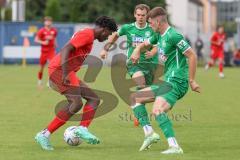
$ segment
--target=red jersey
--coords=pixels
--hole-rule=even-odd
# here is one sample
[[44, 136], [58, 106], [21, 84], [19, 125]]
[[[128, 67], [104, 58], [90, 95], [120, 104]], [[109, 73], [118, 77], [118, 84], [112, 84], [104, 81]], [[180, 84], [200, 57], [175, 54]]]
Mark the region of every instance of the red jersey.
[[44, 27], [42, 28], [38, 31], [37, 36], [41, 41], [45, 41], [47, 40], [49, 41], [48, 45], [41, 45], [41, 52], [47, 52], [52, 50], [55, 49], [55, 41], [57, 34], [57, 30], [54, 28], [53, 27], [49, 29], [49, 30]]
[[211, 48], [214, 50], [222, 50], [223, 52], [224, 48], [225, 34], [223, 34], [225, 33], [221, 34], [217, 32], [216, 32], [212, 35], [211, 40], [212, 41], [219, 43], [219, 45], [213, 44], [211, 44]]
[[[72, 38], [71, 38], [69, 42], [73, 47], [74, 45], [75, 50], [69, 53], [69, 56], [67, 61], [68, 67], [67, 66], [68, 72], [68, 73], [72, 71], [78, 71], [86, 58], [90, 52], [91, 52], [94, 40], [94, 33], [93, 29], [87, 29], [89, 28], [82, 30], [74, 34]], [[61, 53], [60, 53], [52, 59], [50, 63], [49, 68], [55, 69], [62, 70], [61, 65]]]

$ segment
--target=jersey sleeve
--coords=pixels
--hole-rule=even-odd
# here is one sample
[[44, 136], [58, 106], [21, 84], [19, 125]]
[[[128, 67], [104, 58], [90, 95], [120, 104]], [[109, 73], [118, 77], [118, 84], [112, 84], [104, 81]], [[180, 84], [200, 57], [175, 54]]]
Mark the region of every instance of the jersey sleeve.
[[130, 25], [126, 24], [122, 26], [121, 27], [118, 31], [117, 31], [119, 36], [122, 36], [127, 34], [127, 29], [128, 31], [129, 26]]
[[211, 39], [211, 43], [213, 41], [217, 41], [217, 33], [216, 32], [212, 35]]
[[37, 36], [41, 41], [43, 37], [43, 30], [41, 29], [37, 32], [36, 36]]
[[81, 31], [76, 33], [75, 33], [72, 38], [71, 37], [70, 44], [72, 44], [75, 48], [79, 48], [89, 44], [93, 43], [93, 39], [89, 33], [85, 31]]
[[152, 45], [156, 45], [159, 39], [159, 38], [157, 34], [153, 34], [150, 38], [147, 39], [147, 42]]
[[172, 36], [171, 40], [174, 46], [176, 46], [176, 47], [180, 52], [184, 54], [187, 50], [191, 48], [191, 47], [185, 39], [182, 34], [178, 33], [176, 33]]

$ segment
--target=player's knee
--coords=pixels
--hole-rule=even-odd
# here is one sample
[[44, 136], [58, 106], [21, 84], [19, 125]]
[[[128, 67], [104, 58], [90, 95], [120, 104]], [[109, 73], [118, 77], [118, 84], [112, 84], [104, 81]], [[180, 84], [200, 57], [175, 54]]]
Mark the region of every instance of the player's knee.
[[89, 98], [88, 97], [88, 101], [87, 99], [88, 103], [90, 103], [94, 105], [94, 106], [98, 106], [100, 103], [100, 98], [96, 95], [93, 96]]
[[164, 112], [164, 111], [163, 107], [154, 107], [152, 111], [152, 114], [156, 116]]
[[98, 106], [100, 103], [100, 98], [98, 96], [94, 98], [92, 102], [93, 104], [94, 102], [94, 106]]
[[69, 109], [71, 113], [76, 113], [80, 110], [83, 105], [82, 100], [81, 99], [76, 97], [76, 99], [75, 97], [72, 101], [72, 104], [71, 104]]
[[131, 106], [134, 105], [135, 105], [136, 101], [136, 95], [137, 97], [136, 93], [132, 93], [131, 95], [130, 93], [130, 100]]

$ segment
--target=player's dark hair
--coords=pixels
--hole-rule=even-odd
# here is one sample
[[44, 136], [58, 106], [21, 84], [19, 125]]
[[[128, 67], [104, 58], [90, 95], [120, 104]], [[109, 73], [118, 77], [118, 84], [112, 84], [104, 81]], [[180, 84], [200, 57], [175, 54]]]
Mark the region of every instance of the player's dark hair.
[[135, 13], [137, 9], [139, 9], [144, 10], [144, 8], [147, 12], [147, 14], [150, 10], [150, 7], [148, 5], [144, 4], [139, 4], [135, 6], [134, 13]]
[[167, 20], [166, 16], [167, 18], [167, 13], [165, 9], [161, 7], [157, 7], [153, 8], [150, 12], [149, 10], [148, 17], [149, 18], [154, 18], [160, 16], [165, 17], [163, 18]]
[[44, 21], [50, 20], [48, 21], [53, 21], [53, 18], [49, 16], [45, 16], [44, 19]]
[[95, 26], [96, 25], [102, 28], [106, 28], [113, 32], [117, 31], [118, 27], [114, 19], [110, 17], [106, 16], [101, 16], [97, 18], [95, 22]]
[[217, 31], [221, 28], [225, 28], [224, 27], [223, 25], [218, 25], [216, 29]]

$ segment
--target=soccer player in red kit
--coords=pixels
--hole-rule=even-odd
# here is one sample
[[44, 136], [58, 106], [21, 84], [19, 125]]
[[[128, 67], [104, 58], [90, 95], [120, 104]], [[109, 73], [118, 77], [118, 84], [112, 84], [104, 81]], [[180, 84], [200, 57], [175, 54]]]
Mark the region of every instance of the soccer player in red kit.
[[81, 109], [83, 104], [82, 99], [83, 98], [87, 101], [83, 109], [83, 113], [82, 118], [80, 125], [74, 132], [75, 135], [90, 144], [98, 144], [100, 141], [96, 136], [89, 132], [87, 128], [91, 122], [94, 117], [95, 111], [100, 102], [99, 98], [84, 82], [78, 79], [76, 73], [80, 68], [88, 55], [92, 51], [93, 42], [96, 38], [100, 42], [105, 41], [113, 32], [117, 31], [117, 26], [115, 22], [112, 18], [105, 16], [101, 16], [96, 20], [94, 28], [87, 28], [80, 31], [74, 34], [67, 44], [63, 47], [59, 54], [53, 58], [50, 62], [49, 67], [50, 87], [57, 91], [63, 95], [67, 98], [68, 104], [61, 109], [57, 114], [54, 119], [50, 122], [46, 128], [38, 133], [35, 138], [42, 148], [46, 150], [54, 150], [49, 141], [49, 136], [60, 127], [66, 123], [73, 114], [77, 113]]
[[225, 37], [224, 28], [223, 26], [219, 26], [217, 30], [217, 32], [213, 33], [213, 34], [211, 38], [211, 59], [205, 67], [206, 70], [210, 68], [209, 67], [213, 66], [213, 65], [217, 59], [219, 62], [219, 76], [220, 78], [224, 78], [223, 68], [224, 62], [224, 45]]
[[39, 62], [40, 66], [40, 69], [38, 73], [38, 86], [41, 87], [42, 87], [42, 79], [44, 67], [47, 61], [50, 61], [55, 55], [56, 39], [57, 33], [57, 29], [53, 27], [52, 26], [52, 18], [47, 16], [48, 17], [44, 17], [44, 27], [43, 27], [38, 31], [36, 36], [35, 38], [35, 42], [41, 44], [41, 53]]

